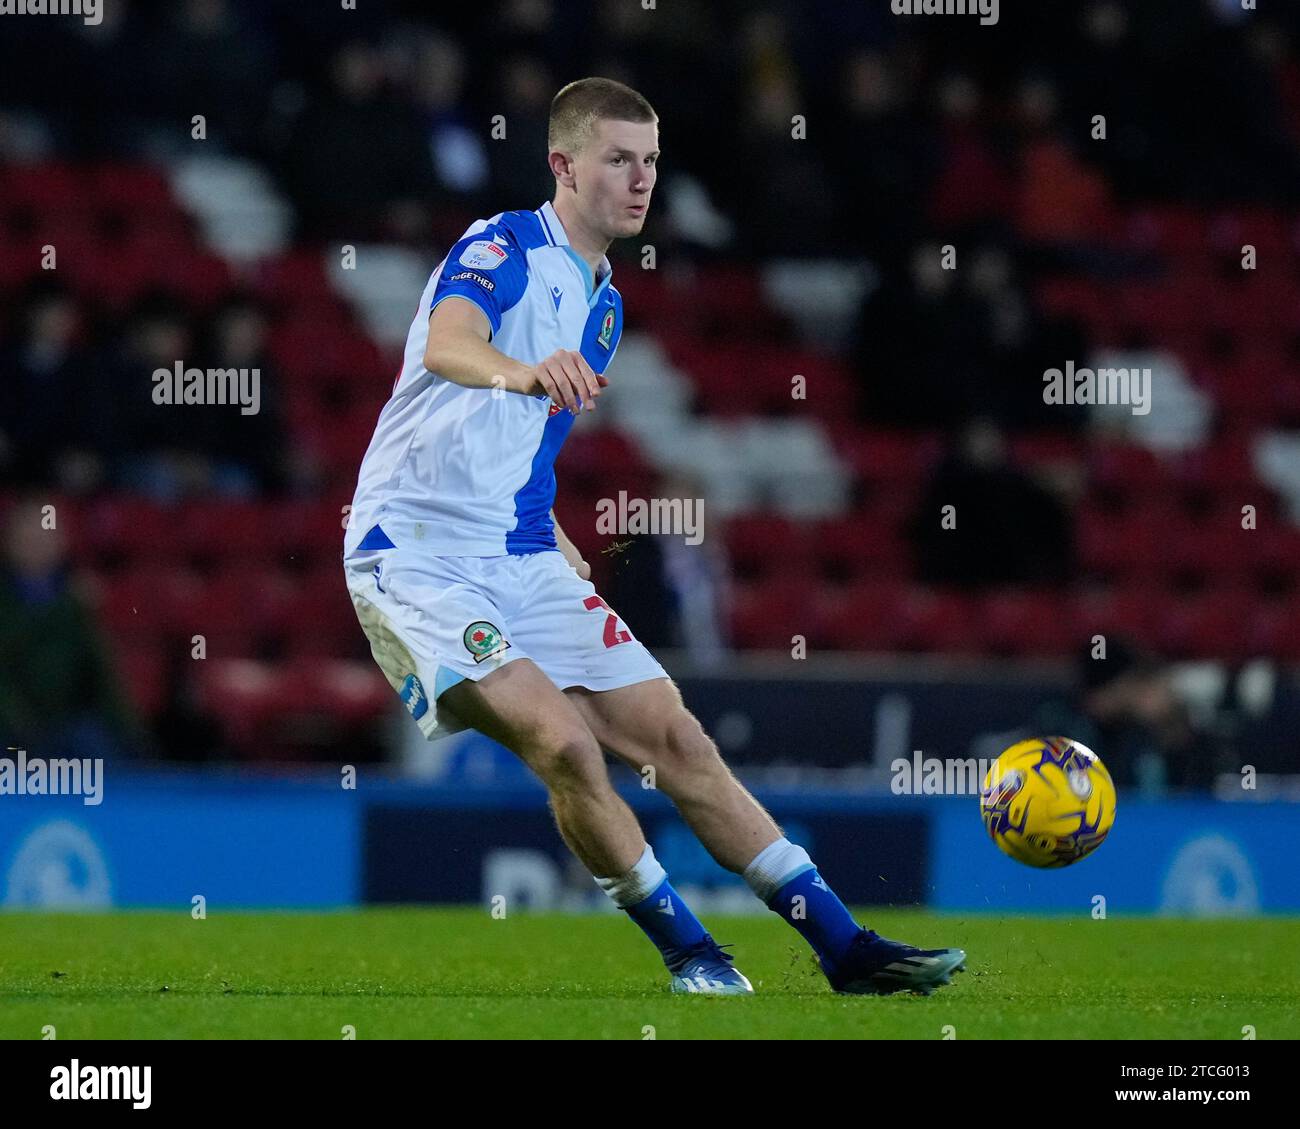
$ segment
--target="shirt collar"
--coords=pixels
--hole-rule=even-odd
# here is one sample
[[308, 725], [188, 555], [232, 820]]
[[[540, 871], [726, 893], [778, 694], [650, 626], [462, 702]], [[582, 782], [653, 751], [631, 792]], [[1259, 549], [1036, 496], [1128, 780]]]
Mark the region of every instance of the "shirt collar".
[[[550, 200], [545, 202], [537, 211], [542, 223], [545, 234], [553, 245], [569, 248], [570, 243], [563, 225]], [[603, 256], [598, 268], [596, 278], [597, 289], [610, 275], [612, 268], [607, 256]], [[575, 256], [577, 251], [571, 251]]]

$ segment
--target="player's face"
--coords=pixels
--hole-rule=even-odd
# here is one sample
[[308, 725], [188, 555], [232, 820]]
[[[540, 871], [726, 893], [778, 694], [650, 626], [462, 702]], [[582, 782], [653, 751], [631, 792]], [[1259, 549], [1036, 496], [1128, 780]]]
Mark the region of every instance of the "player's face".
[[574, 171], [577, 202], [590, 226], [610, 240], [636, 235], [643, 227], [656, 177], [656, 164], [659, 153], [657, 122], [637, 123], [613, 120], [603, 120], [596, 123], [591, 139], [576, 159]]

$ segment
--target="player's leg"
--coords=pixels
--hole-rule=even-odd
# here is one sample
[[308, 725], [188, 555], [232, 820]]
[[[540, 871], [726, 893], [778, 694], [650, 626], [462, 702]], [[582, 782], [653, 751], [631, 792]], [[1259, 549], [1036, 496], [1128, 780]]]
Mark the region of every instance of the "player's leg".
[[499, 742], [523, 760], [545, 787], [560, 834], [573, 853], [595, 875], [621, 873], [631, 868], [646, 847], [644, 837], [633, 813], [611, 786], [602, 751], [579, 714], [530, 659], [511, 662], [476, 682], [464, 681], [443, 692], [439, 703], [466, 724]]
[[[629, 808], [610, 787], [602, 752], [572, 705], [530, 659], [527, 644], [510, 630], [503, 604], [514, 614], [525, 601], [521, 559], [439, 558], [392, 547], [354, 554], [344, 562], [348, 588], [377, 663], [428, 739], [473, 725], [514, 751], [544, 781], [562, 838], [606, 892], [652, 938], [677, 981], [689, 973], [695, 952], [712, 943], [701, 925], [668, 884]], [[738, 986], [724, 984], [707, 990], [731, 991]]]
[[774, 820], [733, 774], [696, 718], [686, 710], [676, 686], [666, 677], [606, 691], [592, 691], [578, 685], [565, 692], [601, 744], [640, 773], [651, 769], [650, 785], [670, 796], [683, 818], [715, 860], [726, 869], [739, 873], [765, 848], [781, 838], [781, 832]]
[[476, 682], [467, 680], [444, 691], [439, 704], [462, 721], [504, 745], [521, 758], [544, 784], [562, 838], [609, 896], [640, 926], [659, 950], [674, 979], [675, 990], [716, 994], [744, 994], [751, 990], [747, 981], [732, 969], [730, 976], [708, 975], [700, 958], [713, 956], [716, 947], [697, 918], [672, 887], [650, 849], [632, 811], [610, 785], [603, 752], [577, 710], [530, 659], [513, 661]]
[[655, 786], [665, 792], [719, 864], [741, 875], [764, 903], [796, 929], [814, 949], [833, 987], [840, 991], [871, 993], [904, 989], [925, 992], [949, 981], [951, 971], [962, 968], [966, 955], [960, 950], [921, 950], [882, 938], [859, 925], [820, 874], [805, 849], [788, 841], [768, 814], [732, 774], [696, 718], [687, 710], [675, 685], [664, 677], [599, 692], [573, 686], [565, 691], [601, 745], [640, 772], [653, 767]]

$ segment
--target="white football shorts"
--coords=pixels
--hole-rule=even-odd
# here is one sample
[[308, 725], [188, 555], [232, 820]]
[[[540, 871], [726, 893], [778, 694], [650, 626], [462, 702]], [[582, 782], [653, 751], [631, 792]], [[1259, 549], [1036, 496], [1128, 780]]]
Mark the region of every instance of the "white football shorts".
[[475, 681], [509, 662], [530, 657], [560, 690], [578, 685], [599, 692], [667, 676], [663, 668], [558, 550], [490, 557], [439, 557], [399, 547], [356, 551], [344, 561], [350, 595], [376, 661], [427, 738], [444, 737], [467, 727], [436, 702], [445, 690], [467, 678]]

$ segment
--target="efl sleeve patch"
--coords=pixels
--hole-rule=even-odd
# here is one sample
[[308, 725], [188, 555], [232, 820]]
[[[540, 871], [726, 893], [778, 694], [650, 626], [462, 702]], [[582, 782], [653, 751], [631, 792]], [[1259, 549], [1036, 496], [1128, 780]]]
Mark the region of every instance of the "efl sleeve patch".
[[476, 240], [464, 248], [457, 261], [463, 266], [480, 270], [494, 270], [508, 258], [505, 248], [496, 242], [489, 240]]
[[512, 248], [500, 234], [493, 232], [485, 238], [485, 233], [476, 233], [459, 241], [449, 252], [430, 304], [430, 311], [444, 298], [455, 295], [466, 298], [482, 308], [488, 319], [494, 336], [500, 329], [502, 314], [520, 301], [527, 284], [527, 271], [522, 254]]

